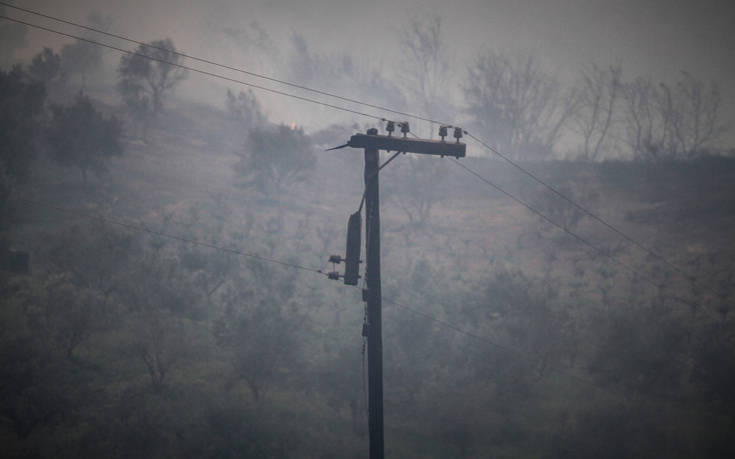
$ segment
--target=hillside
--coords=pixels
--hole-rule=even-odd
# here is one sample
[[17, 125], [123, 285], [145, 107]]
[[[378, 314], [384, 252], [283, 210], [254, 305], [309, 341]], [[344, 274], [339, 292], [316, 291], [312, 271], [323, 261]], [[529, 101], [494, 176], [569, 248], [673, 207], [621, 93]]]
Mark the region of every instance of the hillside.
[[[139, 457], [363, 457], [367, 447], [360, 333], [364, 316], [358, 293], [320, 275], [184, 242], [184, 238], [311, 268], [326, 268], [329, 254], [343, 253], [347, 218], [357, 208], [362, 192], [362, 152], [353, 150], [320, 151], [344, 142], [351, 129], [306, 133], [319, 148], [304, 181], [288, 183], [279, 198], [237, 186], [233, 168], [246, 140], [242, 128], [224, 110], [177, 101], [141, 136], [128, 133], [124, 155], [110, 160], [107, 171], [83, 184], [77, 173], [41, 159], [33, 171], [33, 180], [15, 196], [8, 238], [12, 247], [31, 253], [29, 275], [2, 274], [2, 443], [12, 456]], [[392, 457], [726, 457], [735, 452], [731, 434], [735, 421], [735, 348], [732, 343], [735, 242], [735, 158], [709, 157], [683, 162], [521, 162], [522, 166], [666, 260], [653, 257], [506, 164], [473, 147], [462, 163], [604, 252], [596, 252], [444, 159], [402, 156], [381, 172], [385, 343], [386, 449]]]

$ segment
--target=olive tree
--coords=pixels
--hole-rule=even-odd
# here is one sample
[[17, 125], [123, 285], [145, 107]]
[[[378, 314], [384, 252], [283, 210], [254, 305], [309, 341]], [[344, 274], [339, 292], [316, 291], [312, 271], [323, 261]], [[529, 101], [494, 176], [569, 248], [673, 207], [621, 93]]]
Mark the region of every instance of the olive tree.
[[79, 169], [85, 185], [87, 181], [87, 172], [91, 170], [97, 173], [105, 171], [108, 158], [121, 155], [123, 151], [122, 136], [123, 132], [122, 123], [114, 116], [108, 118], [95, 109], [90, 98], [80, 93], [73, 104], [69, 106], [54, 105], [51, 109], [52, 115], [47, 134], [49, 150], [53, 158], [62, 165], [75, 167]]
[[9, 215], [11, 213], [9, 204], [14, 191], [29, 179], [32, 163], [40, 147], [36, 133], [41, 129], [46, 96], [45, 86], [42, 82], [34, 81], [17, 65], [7, 73], [0, 68], [0, 231], [5, 230]]
[[233, 167], [238, 180], [238, 185], [244, 188], [252, 188], [268, 197], [278, 200], [283, 192], [293, 187], [297, 183], [307, 179], [309, 171], [313, 168], [315, 159], [311, 140], [309, 136], [305, 134], [302, 128], [292, 128], [283, 124], [279, 125], [266, 125], [254, 128], [249, 134], [244, 153], [235, 153], [241, 158]]
[[118, 89], [125, 103], [133, 115], [143, 119], [153, 118], [163, 111], [165, 100], [173, 90], [186, 76], [187, 71], [176, 65], [181, 64], [182, 57], [178, 54], [172, 40], [167, 38], [140, 45], [134, 53], [125, 55], [121, 58], [118, 70]]

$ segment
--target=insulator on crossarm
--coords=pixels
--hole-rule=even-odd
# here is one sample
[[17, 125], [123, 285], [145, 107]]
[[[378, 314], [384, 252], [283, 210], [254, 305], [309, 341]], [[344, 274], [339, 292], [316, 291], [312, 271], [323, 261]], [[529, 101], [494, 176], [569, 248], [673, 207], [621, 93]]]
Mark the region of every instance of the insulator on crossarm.
[[444, 141], [446, 136], [448, 135], [448, 126], [444, 125], [439, 127], [439, 135], [442, 141]]
[[401, 127], [401, 132], [402, 132], [404, 137], [406, 137], [408, 135], [406, 134], [410, 132], [409, 122], [408, 121], [404, 121], [400, 123], [399, 123]]

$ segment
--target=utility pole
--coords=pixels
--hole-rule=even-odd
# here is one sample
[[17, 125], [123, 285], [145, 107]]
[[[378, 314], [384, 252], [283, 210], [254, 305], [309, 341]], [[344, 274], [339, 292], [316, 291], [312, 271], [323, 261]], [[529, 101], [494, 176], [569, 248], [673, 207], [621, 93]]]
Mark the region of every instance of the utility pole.
[[[404, 153], [408, 152], [442, 156], [465, 157], [466, 145], [459, 142], [463, 132], [460, 127], [454, 129], [455, 143], [446, 142], [447, 126], [441, 126], [439, 133], [441, 141], [418, 139], [408, 139], [409, 126], [407, 122], [397, 123], [401, 128], [404, 137], [392, 137], [396, 125], [389, 121], [387, 126], [388, 136], [378, 135], [377, 129], [369, 129], [366, 134], [354, 134], [345, 146], [364, 149], [365, 208], [366, 212], [365, 225], [366, 243], [366, 289], [363, 293], [363, 299], [367, 301], [368, 380], [369, 438], [370, 459], [383, 459], [384, 454], [382, 337], [382, 303], [380, 269], [380, 220], [379, 197], [379, 172], [383, 166], [379, 166], [379, 150], [384, 150]], [[353, 285], [347, 277], [344, 282]]]
[[[379, 150], [374, 146], [364, 148], [365, 209], [366, 213], [365, 225], [366, 243], [366, 278], [368, 362], [368, 382], [370, 459], [384, 458], [384, 452], [382, 350], [382, 303], [380, 269], [380, 225], [379, 202]], [[367, 135], [377, 135], [377, 129], [370, 129]]]

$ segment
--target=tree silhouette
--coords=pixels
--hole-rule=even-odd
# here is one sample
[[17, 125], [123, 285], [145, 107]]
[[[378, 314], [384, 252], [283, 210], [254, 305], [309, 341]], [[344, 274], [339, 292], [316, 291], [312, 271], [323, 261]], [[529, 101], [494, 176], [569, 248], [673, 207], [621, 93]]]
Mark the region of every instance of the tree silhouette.
[[131, 111], [133, 115], [142, 118], [152, 118], [161, 113], [163, 109], [165, 99], [186, 76], [187, 71], [175, 65], [181, 63], [182, 59], [177, 53], [172, 40], [167, 38], [140, 45], [134, 54], [125, 55], [121, 58], [118, 70], [119, 79], [118, 88], [125, 103]]
[[36, 148], [35, 135], [40, 126], [40, 120], [46, 97], [45, 87], [42, 83], [31, 80], [21, 67], [17, 66], [7, 72], [0, 70], [0, 164], [7, 175], [16, 179], [21, 179], [27, 176], [31, 162]]
[[50, 152], [53, 158], [62, 165], [77, 167], [82, 175], [83, 181], [87, 183], [87, 172], [91, 170], [97, 173], [103, 172], [106, 168], [106, 162], [108, 158], [123, 154], [122, 135], [123, 131], [121, 122], [115, 117], [106, 118], [95, 109], [89, 97], [79, 93], [73, 105], [66, 107], [57, 105], [52, 107], [52, 118], [47, 134]]
[[47, 84], [51, 82], [62, 78], [61, 57], [51, 49], [45, 46], [43, 50], [34, 56], [28, 69], [30, 76], [37, 80]]
[[512, 58], [499, 52], [487, 51], [480, 54], [469, 67], [463, 90], [467, 104], [467, 110], [479, 128], [501, 151], [516, 158], [546, 156], [551, 153], [574, 109], [574, 97], [570, 94], [565, 94], [556, 78], [546, 72], [538, 58], [531, 55], [524, 58]]
[[582, 155], [585, 159], [593, 160], [599, 157], [610, 137], [615, 121], [614, 116], [620, 95], [622, 68], [619, 64], [604, 68], [593, 63], [585, 68], [582, 73], [578, 98], [578, 105], [573, 117], [576, 130], [582, 135], [584, 142]]
[[238, 185], [245, 188], [253, 188], [270, 198], [278, 200], [283, 192], [291, 187], [297, 182], [305, 181], [314, 164], [313, 148], [310, 137], [305, 134], [302, 128], [293, 128], [283, 125], [268, 125], [253, 129], [250, 133], [246, 146], [246, 152], [237, 155], [242, 159], [233, 167], [239, 180]]
[[46, 98], [45, 85], [40, 82], [32, 81], [21, 67], [17, 66], [7, 72], [0, 69], [0, 231], [4, 231], [11, 212], [8, 205], [14, 190], [28, 179], [32, 162], [40, 146], [37, 133], [41, 128], [43, 109]]

